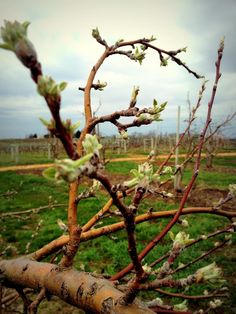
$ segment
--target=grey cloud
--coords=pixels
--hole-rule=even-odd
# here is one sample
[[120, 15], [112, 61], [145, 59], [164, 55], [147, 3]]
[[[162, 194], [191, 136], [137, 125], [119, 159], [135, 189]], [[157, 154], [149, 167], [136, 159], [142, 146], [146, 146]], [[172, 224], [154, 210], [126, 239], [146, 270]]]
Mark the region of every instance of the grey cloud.
[[235, 32], [236, 24], [236, 2], [233, 0], [227, 0], [223, 1], [219, 0], [210, 0], [206, 1], [202, 0], [196, 1], [191, 0], [185, 2], [184, 9], [179, 16], [178, 23], [184, 28], [188, 29], [193, 38], [193, 47], [197, 48], [197, 53], [204, 56], [205, 60], [201, 67], [207, 72], [211, 72], [214, 71], [214, 63], [217, 53], [219, 43], [223, 36], [225, 36], [225, 49], [222, 67], [225, 72], [236, 72], [236, 64], [235, 60], [236, 50]]
[[[162, 42], [161, 46], [168, 45], [172, 48], [179, 48], [178, 43], [179, 38], [190, 47], [190, 51], [181, 56], [193, 69], [211, 79], [210, 85], [214, 76], [214, 65], [218, 43], [222, 35], [226, 35], [226, 46], [222, 66], [223, 73], [216, 104], [224, 103], [231, 106], [236, 96], [234, 89], [236, 68], [234, 58], [236, 54], [234, 34], [236, 15], [235, 1], [203, 0], [180, 0], [175, 2], [167, 0], [163, 1], [149, 0], [148, 6], [142, 0], [135, 1], [135, 9], [132, 3], [124, 0], [113, 4], [109, 1], [90, 1], [82, 4], [80, 12], [76, 12], [78, 1], [53, 1], [49, 3], [45, 1], [37, 2], [37, 9], [33, 8], [30, 1], [21, 1], [20, 16], [32, 20], [32, 32], [37, 38], [35, 44], [39, 43], [39, 58], [43, 65], [44, 73], [52, 76], [57, 81], [68, 81], [69, 85], [62, 95], [62, 117], [81, 119], [80, 112], [76, 115], [76, 110], [80, 111], [83, 105], [82, 93], [77, 90], [77, 86], [83, 86], [89, 72], [101, 51], [101, 47], [93, 46], [86, 36], [90, 36], [89, 30], [95, 26], [100, 27], [111, 43], [118, 35], [126, 38], [149, 35], [159, 35], [157, 45]], [[201, 82], [197, 81], [182, 68], [174, 65], [163, 69], [159, 69], [159, 59], [151, 54], [141, 67], [123, 56], [115, 56], [104, 63], [96, 78], [107, 81], [108, 85], [104, 92], [94, 92], [92, 97], [95, 111], [100, 99], [102, 104], [99, 114], [107, 113], [123, 108], [128, 105], [133, 85], [140, 85], [140, 94], [138, 100], [138, 106], [150, 106], [154, 97], [161, 102], [169, 99], [169, 104], [164, 115], [166, 120], [162, 124], [162, 129], [172, 130], [174, 125], [174, 118], [167, 118], [174, 116], [174, 112], [178, 103], [185, 107], [187, 91], [190, 91], [192, 102], [195, 102]], [[38, 98], [34, 83], [30, 80], [28, 70], [23, 68], [18, 61], [10, 62], [5, 59], [1, 64], [0, 79], [0, 95], [33, 97]], [[30, 105], [34, 108], [39, 106], [38, 100], [28, 103], [26, 111], [25, 126], [38, 128], [40, 123], [31, 124], [28, 118], [30, 114], [34, 115], [39, 113], [36, 109], [30, 111]], [[15, 8], [15, 2], [10, 0], [2, 12], [7, 14], [6, 18], [18, 15], [9, 9], [14, 8], [14, 12], [18, 12]], [[6, 109], [0, 113], [11, 116], [15, 109]], [[18, 122], [7, 120], [16, 129], [21, 126]], [[43, 115], [47, 110], [44, 101], [42, 100]], [[210, 91], [207, 91], [204, 100], [206, 105]], [[86, 20], [87, 12], [91, 14], [91, 21]], [[106, 125], [104, 131], [110, 132], [110, 126]], [[53, 12], [54, 4], [57, 8], [57, 16]], [[23, 103], [16, 102], [15, 110]], [[119, 15], [122, 15], [122, 23], [118, 22]], [[137, 131], [146, 131], [150, 128], [142, 128]], [[46, 41], [39, 42], [42, 35]], [[200, 111], [199, 116], [203, 116], [204, 110]], [[62, 32], [59, 37], [56, 32]], [[77, 38], [81, 40], [78, 46]], [[25, 117], [19, 117], [22, 122]], [[223, 113], [218, 109], [217, 114]], [[1, 135], [4, 130], [0, 129]], [[51, 42], [50, 38], [56, 40]], [[6, 128], [10, 126], [5, 123]], [[43, 28], [47, 28], [47, 33]]]

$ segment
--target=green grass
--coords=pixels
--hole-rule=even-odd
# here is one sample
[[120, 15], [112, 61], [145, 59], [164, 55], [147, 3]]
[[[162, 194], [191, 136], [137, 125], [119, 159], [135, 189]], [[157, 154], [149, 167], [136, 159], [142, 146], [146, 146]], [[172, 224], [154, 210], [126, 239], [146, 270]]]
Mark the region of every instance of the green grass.
[[133, 169], [137, 169], [138, 166], [136, 162], [132, 162], [128, 161], [124, 162], [125, 161], [120, 162], [121, 161], [117, 162], [112, 162], [107, 164], [106, 167], [105, 167], [108, 173], [115, 174], [129, 175], [130, 170]]
[[13, 160], [12, 160], [10, 155], [9, 154], [1, 155], [0, 158], [0, 166], [8, 166], [19, 165], [32, 164], [49, 163], [53, 162], [53, 159], [49, 159], [47, 155], [42, 153], [35, 153], [29, 152], [27, 153], [21, 153], [19, 159], [17, 163]]
[[[49, 204], [49, 200], [59, 203], [67, 203], [68, 186], [65, 184], [57, 185], [38, 175], [23, 175], [8, 171], [0, 173], [0, 213], [30, 209]], [[66, 205], [52, 209], [46, 209], [34, 214], [25, 215], [21, 217], [4, 218], [1, 224], [0, 250], [4, 250], [9, 243], [13, 248], [8, 249], [5, 255], [7, 257], [13, 257], [17, 254], [24, 254], [25, 249], [41, 218], [43, 222], [37, 236], [30, 247], [31, 252], [44, 245], [62, 234], [56, 222], [58, 218], [67, 221]], [[127, 265], [130, 261], [127, 250], [126, 231], [122, 230], [110, 236], [106, 236], [86, 242], [81, 243], [78, 254], [75, 259], [75, 267], [91, 272], [114, 274]], [[179, 272], [178, 277], [184, 277], [194, 272], [200, 267], [215, 261], [224, 268], [224, 273], [229, 282], [230, 289], [233, 294], [231, 300], [226, 302], [231, 306], [236, 306], [236, 290], [231, 281], [236, 257], [235, 244], [236, 240], [234, 236], [232, 249], [227, 248], [208, 258], [192, 265], [190, 269]], [[232, 158], [216, 158], [216, 164], [228, 169], [232, 167], [232, 173], [228, 171], [217, 171], [217, 167], [211, 172], [201, 170], [197, 183], [202, 187], [227, 189], [229, 183], [235, 183], [235, 173], [236, 165]], [[196, 238], [200, 235], [209, 233], [228, 224], [227, 219], [211, 215], [198, 214], [187, 217], [190, 227], [184, 230], [190, 234], [190, 238]], [[137, 248], [139, 252], [164, 228], [170, 219], [163, 219], [144, 223], [136, 226], [137, 242]], [[79, 224], [83, 225], [89, 219], [106, 203], [106, 196], [103, 190], [96, 198], [80, 201], [78, 209]], [[185, 263], [197, 257], [214, 246], [214, 242], [224, 238], [220, 236], [216, 239], [201, 242], [197, 246], [186, 249], [176, 261], [175, 266], [180, 262]], [[163, 199], [155, 202], [151, 199], [145, 199], [139, 211], [144, 214], [151, 206], [155, 211], [177, 208], [177, 204], [173, 202], [165, 203]], [[144, 264], [149, 263], [166, 253], [170, 249], [171, 239], [167, 235], [159, 245], [152, 250], [144, 260]], [[133, 168], [137, 168], [137, 163], [130, 162], [107, 163], [106, 170], [113, 174], [125, 175]], [[207, 285], [200, 285], [189, 288], [188, 294], [201, 294], [207, 288], [210, 292], [214, 287]], [[105, 218], [97, 228], [120, 220], [119, 216], [110, 218]], [[173, 229], [174, 234], [183, 229], [182, 225], [176, 224]], [[190, 177], [192, 171], [188, 170], [185, 175], [185, 183]], [[80, 187], [80, 191], [85, 188], [86, 182]], [[180, 299], [176, 299], [175, 303], [181, 303]], [[144, 299], [148, 294], [143, 294]]]
[[[229, 185], [230, 184], [234, 184], [235, 182], [236, 172], [217, 172], [217, 169], [213, 170], [214, 171], [208, 172], [206, 168], [201, 168], [198, 177], [198, 182], [197, 180], [198, 185], [199, 185], [206, 188], [206, 187], [223, 189], [227, 189]], [[193, 173], [193, 170], [187, 169], [184, 174], [183, 183], [187, 184]]]

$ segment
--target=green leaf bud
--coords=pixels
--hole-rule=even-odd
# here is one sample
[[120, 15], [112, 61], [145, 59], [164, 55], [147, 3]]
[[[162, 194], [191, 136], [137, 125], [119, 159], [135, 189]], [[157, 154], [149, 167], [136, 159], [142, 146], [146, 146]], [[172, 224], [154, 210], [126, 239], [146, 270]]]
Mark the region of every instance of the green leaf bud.
[[62, 82], [59, 84], [58, 84], [49, 76], [39, 76], [37, 84], [37, 90], [38, 92], [41, 96], [46, 97], [50, 96], [56, 98], [60, 97], [60, 92], [66, 88], [67, 84], [66, 82]]
[[96, 39], [97, 39], [101, 36], [100, 35], [98, 28], [96, 26], [96, 28], [92, 30], [92, 36]]
[[215, 309], [221, 306], [223, 303], [220, 299], [216, 299], [214, 300], [209, 302], [209, 306], [211, 309]]
[[155, 41], [156, 39], [157, 38], [152, 35], [149, 40], [151, 43], [151, 41]]
[[63, 91], [67, 86], [67, 82], [61, 82], [59, 85], [60, 91]]
[[53, 180], [54, 182], [56, 174], [56, 169], [54, 167], [50, 167], [46, 169], [45, 169], [42, 174], [43, 174], [44, 177], [49, 180]]
[[215, 262], [213, 263], [208, 265], [197, 270], [195, 274], [196, 280], [198, 282], [206, 282], [208, 281], [212, 283], [222, 282], [222, 272], [221, 268], [218, 267]]
[[138, 94], [139, 92], [139, 86], [134, 86], [132, 91], [131, 100], [133, 103], [136, 103]]
[[186, 245], [190, 244], [195, 240], [188, 237], [191, 235], [184, 233], [186, 232], [180, 231], [182, 232], [178, 232], [174, 238], [174, 236], [172, 232], [170, 232], [170, 236], [173, 241], [173, 248], [180, 249], [184, 248]]
[[121, 130], [120, 133], [121, 138], [125, 140], [127, 140], [129, 136], [128, 137], [128, 132], [125, 130]]
[[168, 59], [170, 58], [165, 58], [167, 59], [163, 58], [160, 63], [160, 66], [167, 66], [168, 64]]
[[184, 300], [183, 302], [179, 304], [175, 304], [174, 306], [174, 310], [177, 311], [185, 312], [188, 311], [187, 302], [187, 300]]
[[57, 223], [59, 227], [59, 228], [65, 232], [68, 230], [68, 226], [60, 219], [57, 219]]
[[29, 67], [32, 62], [32, 60], [37, 60], [37, 55], [33, 45], [29, 40], [27, 37], [27, 29], [30, 23], [29, 22], [19, 23], [18, 21], [12, 22], [4, 20], [5, 27], [1, 27], [1, 36], [4, 42], [0, 44], [0, 48], [7, 49], [5, 50], [10, 50], [15, 53], [18, 58], [25, 66]]
[[139, 62], [140, 64], [141, 65], [144, 58], [145, 58], [145, 54], [144, 51], [139, 51], [138, 47], [137, 46], [133, 54], [132, 55], [132, 56], [134, 60]]
[[97, 84], [97, 89], [101, 91], [103, 91], [106, 86], [107, 86], [107, 82], [101, 82], [99, 79], [97, 83], [96, 86]]
[[92, 153], [93, 154], [97, 154], [99, 157], [99, 151], [102, 147], [103, 146], [99, 143], [96, 135], [86, 134], [85, 139], [82, 144], [85, 150], [86, 154]]
[[229, 187], [229, 191], [233, 198], [234, 197], [236, 196], [236, 184], [230, 184]]
[[162, 174], [172, 174], [173, 172], [173, 170], [171, 166], [165, 166], [162, 171]]
[[133, 178], [133, 179], [124, 182], [124, 185], [128, 187], [132, 187], [138, 184], [145, 187], [151, 183], [152, 182], [157, 181], [160, 179], [159, 175], [155, 174], [154, 175], [153, 165], [147, 162], [144, 163], [138, 166], [138, 169], [133, 169], [129, 172], [132, 174]]

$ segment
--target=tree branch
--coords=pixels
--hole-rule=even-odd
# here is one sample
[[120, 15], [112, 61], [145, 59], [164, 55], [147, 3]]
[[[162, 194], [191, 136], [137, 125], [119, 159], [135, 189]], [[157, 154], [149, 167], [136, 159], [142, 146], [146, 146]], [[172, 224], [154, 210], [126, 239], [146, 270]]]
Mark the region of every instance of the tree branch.
[[[221, 75], [220, 72], [220, 68], [222, 56], [223, 54], [224, 44], [222, 41], [218, 50], [218, 57], [216, 63], [216, 67], [215, 82], [213, 87], [211, 96], [210, 100], [208, 104], [208, 111], [204, 128], [200, 135], [198, 147], [198, 151], [195, 166], [194, 172], [187, 187], [186, 188], [180, 203], [179, 208], [175, 215], [172, 219], [163, 229], [146, 247], [139, 255], [140, 262], [160, 241], [168, 232], [172, 227], [178, 220], [180, 216], [185, 204], [189, 194], [198, 175], [200, 164], [202, 149], [207, 130], [209, 125], [211, 121], [211, 114], [212, 108], [214, 101], [217, 88], [217, 85]], [[133, 265], [129, 264], [128, 266], [114, 276], [113, 275], [113, 280], [118, 280], [126, 274], [132, 269]]]
[[27, 286], [34, 289], [38, 289], [40, 287], [44, 287], [50, 294], [55, 295], [66, 302], [75, 306], [81, 308], [90, 313], [102, 313], [133, 314], [155, 313], [149, 309], [142, 303], [138, 301], [126, 306], [120, 304], [119, 300], [123, 297], [123, 293], [115, 288], [113, 284], [109, 281], [84, 272], [78, 272], [72, 268], [65, 269], [53, 264], [36, 262], [28, 259], [21, 258], [7, 261], [0, 261], [0, 271], [4, 274], [6, 284], [23, 287]]

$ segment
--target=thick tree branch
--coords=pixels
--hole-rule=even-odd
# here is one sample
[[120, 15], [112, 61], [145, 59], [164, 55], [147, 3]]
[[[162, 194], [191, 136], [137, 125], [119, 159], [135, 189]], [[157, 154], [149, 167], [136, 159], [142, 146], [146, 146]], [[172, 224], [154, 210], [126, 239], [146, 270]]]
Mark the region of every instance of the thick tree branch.
[[119, 300], [123, 297], [123, 293], [115, 288], [113, 284], [109, 281], [84, 272], [78, 272], [74, 269], [65, 269], [53, 264], [35, 262], [28, 259], [21, 258], [7, 261], [0, 261], [0, 271], [4, 276], [5, 284], [10, 286], [29, 287], [33, 289], [36, 289], [44, 287], [50, 294], [57, 296], [66, 302], [75, 306], [81, 308], [90, 313], [96, 313], [137, 314], [154, 313], [153, 311], [147, 308], [144, 304], [137, 301], [129, 305], [122, 305]]
[[[64, 235], [47, 244], [35, 252], [31, 254], [31, 257], [36, 260], [41, 260], [47, 256], [52, 254], [57, 251], [62, 247], [68, 243], [69, 239], [68, 235]], [[86, 241], [105, 235], [124, 229], [124, 221], [119, 222], [110, 225], [95, 229], [90, 230], [82, 233], [80, 241], [82, 242]], [[181, 215], [199, 214], [203, 213], [213, 215], [217, 215], [231, 219], [236, 216], [236, 210], [233, 212], [220, 210], [214, 211], [212, 207], [195, 207], [193, 208], [187, 208], [183, 209]], [[154, 212], [140, 215], [135, 218], [135, 224], [138, 224], [147, 221], [155, 219], [168, 218], [172, 217], [176, 214], [177, 210], [170, 210], [166, 211]]]

